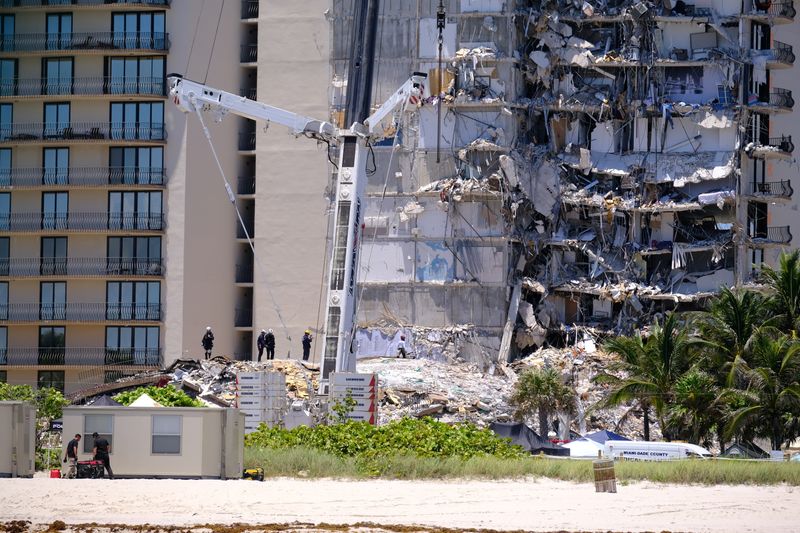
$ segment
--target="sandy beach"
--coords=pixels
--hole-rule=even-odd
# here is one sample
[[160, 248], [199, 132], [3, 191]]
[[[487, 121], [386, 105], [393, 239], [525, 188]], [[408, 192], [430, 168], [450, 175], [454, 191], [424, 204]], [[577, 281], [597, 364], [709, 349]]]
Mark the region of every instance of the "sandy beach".
[[267, 524], [299, 522], [343, 524], [370, 522], [381, 524], [542, 531], [661, 531], [702, 533], [757, 532], [797, 532], [800, 522], [800, 488], [783, 486], [763, 487], [737, 486], [676, 486], [641, 483], [620, 486], [616, 494], [595, 493], [593, 485], [542, 479], [517, 481], [356, 481], [277, 479], [263, 482], [202, 480], [61, 480], [37, 477], [33, 479], [0, 479], [0, 521], [25, 520], [44, 525], [60, 519], [70, 525], [83, 523], [178, 526], [201, 524]]

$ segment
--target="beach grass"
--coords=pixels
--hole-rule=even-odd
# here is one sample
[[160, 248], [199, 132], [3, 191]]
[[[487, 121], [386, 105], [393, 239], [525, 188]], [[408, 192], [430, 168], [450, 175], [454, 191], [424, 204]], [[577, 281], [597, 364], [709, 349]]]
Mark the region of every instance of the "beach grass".
[[[541, 456], [534, 456], [521, 459], [503, 459], [490, 456], [473, 457], [465, 460], [457, 457], [441, 458], [430, 458], [407, 455], [380, 456], [368, 458], [342, 458], [324, 451], [301, 447], [280, 449], [245, 447], [245, 468], [262, 467], [266, 477], [334, 478], [345, 479], [484, 479], [488, 480], [539, 477], [580, 482], [593, 482], [593, 466], [590, 460], [553, 459]], [[695, 459], [691, 460], [657, 462], [619, 461], [614, 464], [617, 482], [646, 481], [663, 483], [715, 485], [720, 484], [776, 485], [781, 483], [800, 487], [800, 463], [757, 461]]]

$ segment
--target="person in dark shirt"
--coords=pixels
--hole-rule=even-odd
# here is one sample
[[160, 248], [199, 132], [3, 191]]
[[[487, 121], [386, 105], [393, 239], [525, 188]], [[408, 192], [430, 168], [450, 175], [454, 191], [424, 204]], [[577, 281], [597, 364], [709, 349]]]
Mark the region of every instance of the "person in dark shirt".
[[100, 437], [98, 433], [94, 431], [93, 435], [94, 441], [94, 446], [93, 450], [94, 456], [94, 460], [101, 461], [108, 473], [110, 479], [114, 478], [110, 463], [110, 453], [111, 447], [108, 441], [104, 438]]
[[76, 477], [77, 473], [78, 446], [81, 439], [81, 434], [76, 434], [74, 438], [67, 444], [66, 453], [64, 457], [64, 462], [68, 462], [68, 470], [66, 476], [67, 478], [72, 479]]

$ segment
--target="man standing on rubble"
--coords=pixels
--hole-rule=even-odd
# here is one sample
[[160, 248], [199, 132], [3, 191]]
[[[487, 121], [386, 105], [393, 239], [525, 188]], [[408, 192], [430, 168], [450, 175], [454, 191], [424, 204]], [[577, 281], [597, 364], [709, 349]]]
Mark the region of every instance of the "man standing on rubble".
[[312, 340], [311, 331], [307, 329], [304, 333], [302, 340], [303, 356], [303, 360], [306, 361], [309, 359]]
[[207, 326], [206, 331], [202, 339], [201, 344], [205, 351], [205, 358], [207, 361], [210, 357], [213, 349], [214, 336], [210, 326]]
[[[266, 331], [262, 329], [257, 339], [258, 357], [258, 362], [260, 362], [263, 354], [264, 349], [266, 346]], [[268, 357], [269, 360], [269, 354]]]
[[94, 443], [93, 452], [95, 461], [101, 461], [104, 467], [107, 471], [110, 479], [114, 479], [113, 471], [110, 466], [110, 454], [111, 446], [105, 438], [99, 436], [98, 432], [94, 432], [92, 435], [94, 439]]
[[272, 329], [269, 329], [267, 333], [265, 338], [265, 342], [267, 353], [267, 360], [273, 360], [275, 356], [275, 337]]

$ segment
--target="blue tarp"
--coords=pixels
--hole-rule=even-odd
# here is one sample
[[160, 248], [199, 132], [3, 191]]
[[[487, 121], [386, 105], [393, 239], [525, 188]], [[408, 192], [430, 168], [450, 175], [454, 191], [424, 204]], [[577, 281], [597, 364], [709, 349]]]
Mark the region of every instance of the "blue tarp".
[[629, 439], [610, 431], [606, 430], [602, 430], [595, 432], [584, 435], [583, 438], [585, 438], [603, 444], [608, 440], [618, 440], [627, 441], [631, 439]]

